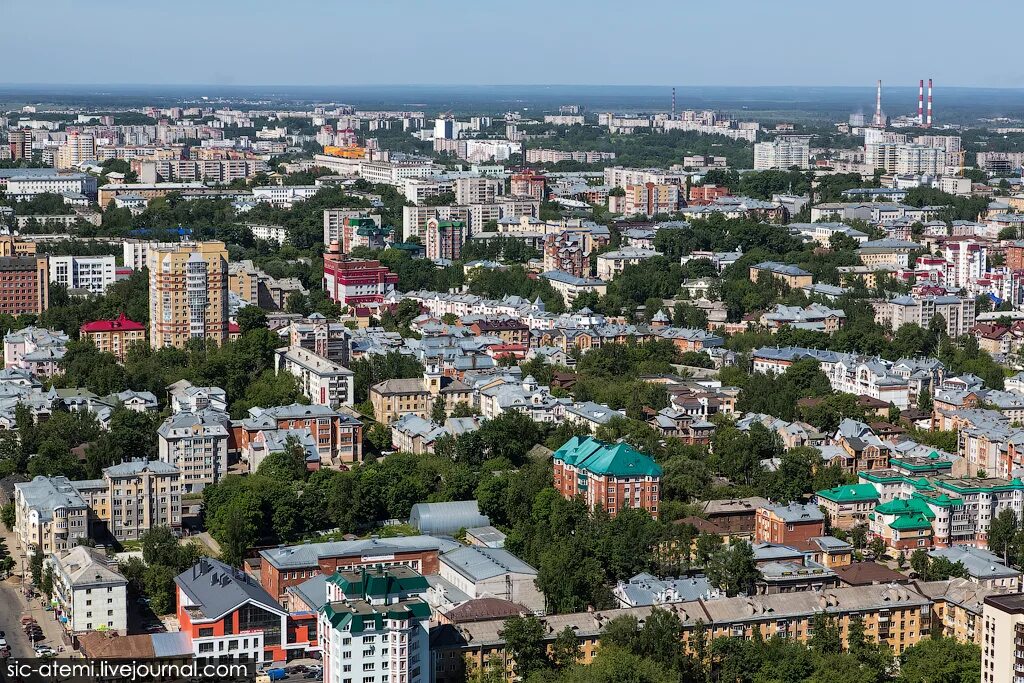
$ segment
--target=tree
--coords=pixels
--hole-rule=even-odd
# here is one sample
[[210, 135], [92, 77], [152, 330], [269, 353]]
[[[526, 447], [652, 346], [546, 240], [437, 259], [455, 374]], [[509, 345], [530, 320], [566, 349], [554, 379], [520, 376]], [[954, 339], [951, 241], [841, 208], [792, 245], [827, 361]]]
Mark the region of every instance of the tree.
[[16, 509], [13, 501], [0, 508], [0, 520], [9, 531], [13, 531], [16, 521]]
[[507, 650], [514, 663], [514, 670], [517, 677], [521, 680], [527, 678], [531, 673], [546, 668], [549, 663], [544, 642], [544, 627], [537, 617], [531, 615], [512, 617], [504, 622], [502, 634], [505, 640]]
[[30, 561], [30, 571], [33, 584], [37, 586], [41, 584], [43, 572], [43, 554], [41, 548], [36, 544], [32, 549], [32, 555]]
[[268, 322], [267, 316], [264, 310], [256, 305], [244, 306], [238, 311], [237, 318], [240, 332], [244, 334], [252, 330], [263, 329], [267, 328]]
[[1004, 563], [1008, 564], [1016, 554], [1016, 541], [1019, 529], [1018, 519], [1014, 511], [1009, 508], [1004, 508], [991, 522], [988, 537], [988, 546], [991, 551], [1003, 557]]
[[259, 539], [257, 527], [255, 521], [258, 515], [258, 510], [254, 509], [250, 501], [243, 499], [234, 499], [223, 509], [223, 532], [219, 540], [222, 552], [221, 559], [226, 563], [236, 567], [241, 565], [247, 552]]
[[981, 649], [972, 643], [959, 643], [954, 638], [934, 637], [929, 639], [923, 639], [913, 646], [906, 649], [900, 657], [900, 683], [929, 683], [939, 681], [950, 683], [975, 683], [981, 679]]
[[162, 565], [176, 569], [180, 567], [181, 558], [180, 547], [177, 539], [170, 528], [164, 525], [158, 525], [144, 532], [140, 539], [140, 543], [142, 547], [143, 559], [147, 565]]
[[924, 581], [928, 573], [929, 561], [928, 553], [923, 549], [915, 549], [910, 558], [910, 565], [913, 571], [916, 572]]
[[149, 605], [155, 614], [160, 615], [168, 613], [174, 609], [175, 601], [175, 589], [174, 578], [176, 574], [175, 570], [169, 566], [157, 564], [148, 567], [145, 572], [144, 579], [145, 591], [150, 600]]
[[48, 599], [52, 597], [53, 591], [53, 572], [51, 564], [46, 564], [42, 574], [42, 578], [40, 584], [40, 592], [45, 595]]
[[753, 594], [756, 581], [761, 578], [761, 573], [757, 568], [752, 547], [747, 541], [737, 540], [728, 546], [724, 546], [713, 554], [707, 568], [708, 579], [731, 597], [741, 592]]
[[811, 649], [822, 655], [839, 654], [842, 650], [842, 637], [841, 628], [836, 619], [824, 612], [818, 612], [813, 615], [810, 630], [810, 639], [808, 644]]
[[435, 399], [432, 405], [431, 416], [432, 421], [438, 424], [443, 424], [447, 418], [446, 402], [444, 396], [438, 395]]
[[884, 557], [886, 553], [886, 547], [885, 542], [881, 538], [875, 537], [868, 543], [868, 548], [873, 554], [876, 559]]
[[392, 448], [392, 435], [391, 431], [387, 426], [380, 423], [374, 423], [366, 433], [366, 440], [379, 452], [383, 452]]
[[284, 450], [271, 453], [261, 462], [257, 470], [257, 474], [277, 481], [292, 482], [302, 481], [305, 477], [307, 472], [306, 465], [306, 453], [305, 449], [294, 436], [289, 436], [286, 440]]
[[575, 631], [567, 625], [563, 630], [559, 632], [554, 641], [552, 647], [552, 661], [556, 669], [565, 669], [577, 663], [582, 655], [580, 650], [578, 637]]

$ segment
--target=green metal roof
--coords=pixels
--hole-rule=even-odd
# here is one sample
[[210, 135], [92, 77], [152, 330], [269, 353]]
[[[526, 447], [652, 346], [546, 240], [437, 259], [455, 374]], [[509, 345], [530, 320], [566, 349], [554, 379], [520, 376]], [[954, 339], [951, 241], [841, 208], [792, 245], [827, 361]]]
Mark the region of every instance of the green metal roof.
[[422, 575], [406, 568], [396, 568], [392, 570], [381, 568], [363, 568], [341, 572], [336, 572], [326, 580], [339, 587], [349, 599], [373, 597], [378, 598], [396, 594], [424, 591], [430, 586]]
[[839, 503], [845, 503], [877, 501], [880, 495], [872, 484], [856, 484], [839, 486], [829, 489], [816, 492], [816, 496], [823, 499]]
[[924, 515], [914, 514], [910, 515], [899, 516], [888, 525], [894, 530], [903, 531], [931, 529], [931, 525], [929, 521]]
[[913, 497], [908, 499], [895, 499], [886, 503], [876, 506], [875, 512], [882, 515], [911, 516], [922, 516], [930, 519], [934, 519], [935, 515], [924, 501], [917, 497]]
[[560, 460], [568, 465], [600, 475], [623, 477], [660, 477], [663, 469], [650, 457], [641, 453], [626, 443], [607, 444], [591, 437], [584, 438], [574, 437], [559, 448], [553, 455], [554, 460]]

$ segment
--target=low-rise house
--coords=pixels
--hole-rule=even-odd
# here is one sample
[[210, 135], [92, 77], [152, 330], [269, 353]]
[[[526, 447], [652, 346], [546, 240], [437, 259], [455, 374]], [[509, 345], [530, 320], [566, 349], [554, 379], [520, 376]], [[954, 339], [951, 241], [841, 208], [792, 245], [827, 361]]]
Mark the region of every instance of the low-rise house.
[[396, 379], [386, 380], [370, 387], [369, 394], [375, 417], [382, 424], [389, 425], [402, 416], [410, 413], [426, 419], [430, 415], [434, 403], [438, 396], [443, 398], [447, 412], [451, 412], [459, 402], [463, 402], [472, 405], [472, 393], [470, 387], [459, 380], [444, 376], [436, 365], [429, 365], [422, 378]]
[[[266, 450], [267, 436], [272, 444], [285, 439], [269, 436], [276, 431], [288, 432], [303, 431], [308, 433], [318, 455], [316, 467], [340, 469], [354, 463], [361, 462], [363, 457], [362, 446], [363, 425], [358, 419], [331, 407], [314, 404], [306, 405], [296, 404], [266, 408], [250, 407], [248, 418], [230, 423], [234, 442], [243, 457], [251, 464], [256, 460], [260, 460], [271, 452]], [[264, 435], [264, 439], [255, 439], [260, 432]], [[255, 450], [263, 452], [254, 455]]]
[[787, 545], [806, 545], [812, 537], [825, 536], [823, 512], [815, 505], [795, 503], [785, 505], [768, 503], [757, 510], [754, 537], [757, 542]]
[[746, 498], [720, 499], [706, 501], [703, 505], [702, 514], [711, 522], [726, 530], [731, 534], [753, 537], [757, 524], [757, 514], [759, 509], [769, 505], [769, 500], [755, 496]]
[[598, 428], [617, 418], [625, 418], [625, 411], [616, 411], [603, 404], [588, 401], [579, 403], [574, 403], [565, 407], [565, 419], [587, 426], [593, 434]]
[[51, 555], [46, 562], [52, 570], [54, 609], [59, 621], [70, 635], [97, 630], [125, 636], [128, 626], [128, 609], [127, 580], [119, 571], [117, 563], [95, 548], [83, 546], [76, 546], [65, 552]]
[[173, 413], [188, 412], [197, 412], [208, 409], [227, 413], [227, 400], [226, 391], [218, 387], [198, 387], [183, 379], [166, 387], [168, 394], [168, 403]]
[[957, 545], [951, 547], [931, 549], [928, 554], [932, 558], [944, 558], [955, 564], [960, 562], [967, 571], [971, 581], [986, 588], [1001, 589], [1010, 592], [1017, 592], [1021, 585], [1021, 572], [1005, 564], [1001, 556], [987, 550], [965, 545]]
[[774, 262], [762, 262], [751, 267], [749, 273], [749, 279], [754, 282], [758, 281], [760, 277], [771, 277], [793, 288], [800, 288], [813, 285], [813, 276], [808, 272], [796, 266]]
[[671, 406], [660, 410], [649, 419], [648, 423], [663, 435], [677, 438], [690, 445], [703, 444], [709, 444], [715, 429], [715, 425]]
[[842, 309], [832, 309], [817, 303], [813, 303], [803, 308], [778, 304], [771, 310], [762, 314], [759, 323], [774, 333], [784, 326], [831, 334], [841, 329], [845, 322], [846, 315]]

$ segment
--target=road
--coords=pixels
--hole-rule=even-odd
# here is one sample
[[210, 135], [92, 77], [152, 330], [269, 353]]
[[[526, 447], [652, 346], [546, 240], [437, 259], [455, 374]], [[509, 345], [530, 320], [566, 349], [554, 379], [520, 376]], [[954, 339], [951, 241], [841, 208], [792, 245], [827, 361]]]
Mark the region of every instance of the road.
[[4, 606], [0, 611], [0, 630], [5, 631], [7, 640], [11, 648], [11, 657], [33, 657], [34, 655], [27, 637], [21, 627], [20, 620], [24, 604], [19, 593], [19, 588], [10, 585], [6, 582], [0, 582], [0, 605]]

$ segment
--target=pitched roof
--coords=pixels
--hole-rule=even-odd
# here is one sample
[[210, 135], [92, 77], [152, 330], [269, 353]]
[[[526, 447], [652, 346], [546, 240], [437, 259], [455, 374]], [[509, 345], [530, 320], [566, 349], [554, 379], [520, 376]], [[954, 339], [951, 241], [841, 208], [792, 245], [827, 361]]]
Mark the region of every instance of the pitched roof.
[[275, 613], [285, 614], [286, 612], [276, 600], [251, 577], [242, 571], [215, 559], [203, 558], [194, 566], [175, 577], [174, 581], [191, 602], [189, 609], [197, 611], [197, 620], [211, 620], [216, 619], [250, 601]]
[[573, 437], [555, 452], [553, 457], [556, 461], [561, 460], [567, 465], [594, 473], [615, 476], [640, 476], [660, 477], [663, 469], [650, 457], [641, 453], [627, 443], [607, 444], [591, 437]]

